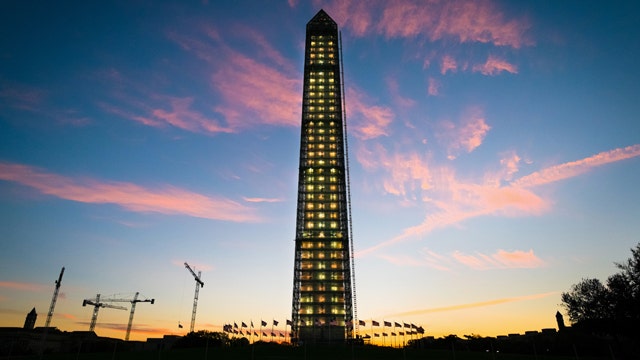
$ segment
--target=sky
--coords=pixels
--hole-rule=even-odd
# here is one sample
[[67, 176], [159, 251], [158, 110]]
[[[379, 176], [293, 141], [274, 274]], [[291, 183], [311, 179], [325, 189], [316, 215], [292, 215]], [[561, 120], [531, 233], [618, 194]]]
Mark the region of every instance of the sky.
[[[357, 317], [368, 324], [359, 333], [380, 332], [370, 321], [410, 322], [423, 327], [427, 336], [469, 335], [494, 336], [556, 327], [556, 310], [566, 315], [559, 296], [583, 278], [607, 279], [640, 240], [640, 140], [639, 3], [632, 1], [420, 1], [416, 0], [270, 1], [9, 1], [4, 1], [0, 13], [0, 326], [22, 326], [27, 313], [35, 306], [38, 316], [36, 326], [43, 326], [61, 267], [65, 272], [51, 325], [65, 331], [88, 330], [92, 310], [81, 302], [95, 297], [156, 299], [137, 305], [131, 339], [186, 334], [191, 317], [195, 283], [184, 262], [202, 274], [195, 330], [221, 331], [223, 324], [279, 320], [278, 332], [291, 316], [295, 226], [305, 24], [322, 8], [338, 23], [341, 31], [348, 135]], [[97, 335], [124, 338], [129, 311], [100, 309], [96, 329]]]

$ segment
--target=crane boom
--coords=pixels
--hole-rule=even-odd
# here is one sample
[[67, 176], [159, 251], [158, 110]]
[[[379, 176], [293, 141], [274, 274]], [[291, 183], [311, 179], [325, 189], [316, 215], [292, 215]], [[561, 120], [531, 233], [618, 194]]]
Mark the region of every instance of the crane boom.
[[142, 302], [148, 302], [154, 305], [155, 299], [143, 299], [145, 300], [138, 299], [139, 293], [140, 292], [136, 292], [133, 299], [118, 298], [113, 298], [103, 299], [103, 302], [127, 302], [131, 303], [131, 307], [127, 329], [125, 337], [125, 341], [129, 340], [132, 324], [137, 303]]
[[101, 307], [106, 308], [110, 308], [122, 310], [127, 310], [127, 308], [122, 306], [108, 304], [100, 301], [100, 294], [97, 294], [95, 299], [87, 299], [83, 300], [82, 306], [90, 305], [94, 306], [89, 331], [94, 331], [95, 326], [97, 321], [98, 312]]
[[196, 282], [195, 286], [195, 290], [193, 306], [192, 315], [190, 326], [190, 332], [194, 332], [195, 321], [196, 315], [197, 305], [199, 293], [199, 288], [204, 286], [204, 282], [200, 279], [201, 274], [200, 270], [196, 276], [194, 270], [189, 266], [187, 262], [184, 263], [185, 266], [193, 276]]
[[62, 268], [59, 277], [57, 281], [55, 281], [55, 288], [53, 296], [51, 302], [47, 317], [45, 324], [45, 328], [48, 328], [50, 324], [53, 314], [54, 310], [57, 300], [58, 294], [65, 268], [63, 266]]

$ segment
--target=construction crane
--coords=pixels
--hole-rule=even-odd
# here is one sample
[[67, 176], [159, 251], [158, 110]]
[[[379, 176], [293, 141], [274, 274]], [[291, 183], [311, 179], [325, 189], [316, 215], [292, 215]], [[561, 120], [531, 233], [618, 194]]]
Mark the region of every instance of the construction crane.
[[136, 306], [137, 303], [142, 302], [148, 302], [154, 305], [155, 299], [143, 299], [145, 300], [138, 299], [139, 293], [140, 292], [136, 292], [133, 299], [103, 299], [104, 302], [131, 302], [131, 307], [127, 329], [125, 339], [127, 342], [129, 339], [131, 329]]
[[90, 305], [94, 306], [94, 308], [90, 325], [89, 331], [94, 331], [95, 326], [97, 320], [98, 312], [101, 307], [106, 308], [110, 308], [122, 310], [127, 310], [127, 308], [122, 306], [108, 304], [100, 301], [100, 294], [97, 294], [95, 299], [87, 299], [83, 300], [82, 306]]
[[53, 296], [51, 302], [47, 317], [45, 324], [45, 328], [48, 328], [50, 324], [54, 310], [56, 304], [60, 286], [61, 286], [61, 283], [65, 268], [63, 266], [62, 268], [59, 277], [57, 281], [55, 281], [55, 288]]
[[199, 292], [199, 288], [204, 286], [204, 282], [200, 279], [201, 274], [200, 270], [197, 275], [195, 273], [188, 264], [186, 261], [184, 264], [185, 266], [193, 276], [195, 280], [196, 284], [195, 285], [195, 292], [193, 306], [191, 322], [190, 327], [190, 332], [194, 332], [194, 329], [196, 314], [197, 305]]

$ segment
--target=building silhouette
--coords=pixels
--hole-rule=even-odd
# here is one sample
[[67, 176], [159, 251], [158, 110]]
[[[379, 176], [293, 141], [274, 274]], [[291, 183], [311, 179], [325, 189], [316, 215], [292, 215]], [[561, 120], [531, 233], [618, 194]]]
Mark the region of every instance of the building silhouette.
[[343, 88], [341, 80], [340, 42], [337, 24], [325, 11], [321, 10], [307, 23], [306, 30], [303, 97], [297, 208], [292, 315], [292, 341], [308, 343], [333, 343], [342, 342], [354, 336], [354, 289], [352, 285], [352, 271], [353, 265], [351, 237], [346, 128], [343, 115]]
[[24, 324], [23, 329], [32, 330], [34, 329], [37, 318], [37, 314], [35, 308], [35, 306], [26, 316]]
[[557, 310], [555, 317], [556, 317], [556, 321], [558, 326], [558, 330], [561, 331], [565, 329], [566, 328], [562, 314], [558, 311]]

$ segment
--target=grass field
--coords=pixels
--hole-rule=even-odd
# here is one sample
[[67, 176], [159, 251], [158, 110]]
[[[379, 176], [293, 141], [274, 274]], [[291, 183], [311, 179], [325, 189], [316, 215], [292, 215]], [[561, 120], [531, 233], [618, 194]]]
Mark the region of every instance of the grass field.
[[[568, 357], [546, 356], [542, 354], [532, 354], [528, 355], [482, 352], [440, 350], [387, 348], [371, 346], [347, 347], [311, 347], [274, 346], [266, 344], [253, 346], [239, 347], [174, 349], [162, 351], [141, 351], [63, 354], [46, 354], [42, 357], [20, 357], [20, 359], [81, 360], [178, 360], [186, 359], [217, 360], [229, 359], [252, 360], [381, 360], [412, 360], [417, 359], [440, 360], [539, 360], [545, 359], [556, 360], [563, 360], [576, 359], [576, 357]], [[580, 356], [579, 360], [591, 360], [596, 358]]]

